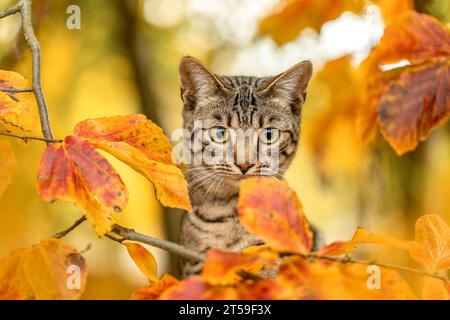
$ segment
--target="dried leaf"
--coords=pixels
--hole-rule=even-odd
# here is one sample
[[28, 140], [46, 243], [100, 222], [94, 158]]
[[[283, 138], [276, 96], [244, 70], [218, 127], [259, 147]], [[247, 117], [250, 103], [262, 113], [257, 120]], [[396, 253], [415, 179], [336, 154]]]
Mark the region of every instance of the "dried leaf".
[[303, 212], [303, 208], [301, 203], [294, 191], [288, 188], [286, 182], [262, 177], [244, 179], [241, 183], [237, 208], [241, 223], [250, 231], [261, 237], [266, 243], [276, 250], [308, 254], [311, 249], [313, 236], [306, 218]]
[[164, 136], [162, 130], [142, 115], [131, 115], [89, 120], [84, 121], [77, 125], [75, 129], [75, 134], [94, 146], [103, 150], [129, 165], [132, 168], [146, 177], [154, 185], [158, 199], [164, 206], [179, 208], [191, 211], [192, 209], [189, 199], [187, 185], [181, 170], [171, 163], [171, 147], [166, 136]]
[[43, 155], [38, 173], [38, 187], [40, 196], [46, 201], [50, 202], [56, 200], [68, 201], [77, 205], [93, 225], [97, 233], [101, 236], [110, 230], [114, 222], [114, 216], [126, 206], [128, 199], [128, 192], [123, 182], [115, 170], [103, 156], [87, 143], [74, 136], [68, 136], [63, 143], [49, 145]]
[[45, 239], [38, 244], [30, 248], [19, 249], [12, 252], [0, 260], [0, 299], [79, 299], [85, 289], [87, 278], [87, 269], [85, 261], [81, 255], [77, 253], [76, 249], [62, 240], [56, 239]]
[[8, 141], [0, 140], [0, 200], [3, 193], [9, 184], [11, 183], [12, 177], [15, 171], [17, 164], [14, 154]]
[[418, 219], [416, 223], [416, 227], [415, 244], [410, 251], [410, 255], [414, 260], [432, 271], [438, 271], [450, 268], [450, 228], [440, 216], [436, 215], [425, 215]]
[[[35, 129], [38, 122], [38, 110], [35, 98], [33, 92], [25, 92], [15, 93], [3, 91], [0, 90], [0, 121], [20, 128], [29, 131]], [[16, 72], [0, 70], [0, 88], [14, 88], [19, 89], [30, 88], [31, 86], [30, 82]]]
[[158, 281], [157, 272], [157, 263], [153, 255], [146, 249], [141, 245], [137, 243], [125, 243], [129, 254], [142, 273], [151, 281]]

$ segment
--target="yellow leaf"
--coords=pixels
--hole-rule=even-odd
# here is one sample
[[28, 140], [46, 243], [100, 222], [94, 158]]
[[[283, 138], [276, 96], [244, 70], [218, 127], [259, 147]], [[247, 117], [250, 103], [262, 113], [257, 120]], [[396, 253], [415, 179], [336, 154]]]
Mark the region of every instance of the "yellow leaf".
[[[35, 129], [38, 123], [38, 110], [34, 94], [30, 92], [25, 92], [15, 93], [3, 91], [0, 90], [0, 121], [13, 125], [27, 131], [31, 131]], [[16, 72], [0, 70], [0, 88], [14, 88], [18, 89], [31, 88], [31, 83]]]
[[15, 157], [11, 149], [10, 143], [8, 141], [0, 140], [0, 199], [7, 186], [11, 183], [11, 178], [15, 171], [17, 165]]
[[415, 243], [413, 247], [410, 251], [410, 256], [418, 263], [433, 271], [437, 271], [450, 268], [450, 228], [440, 216], [431, 214], [423, 216], [417, 220], [416, 225]]
[[144, 275], [151, 281], [158, 281], [157, 272], [157, 264], [155, 259], [153, 255], [141, 245], [136, 243], [125, 243], [129, 254], [137, 266]]
[[77, 253], [76, 249], [62, 240], [49, 238], [42, 240], [39, 244], [35, 245], [30, 248], [19, 249], [12, 252], [0, 260], [0, 299], [79, 299], [84, 291], [86, 285], [87, 275], [87, 269], [85, 261], [81, 255]]
[[154, 124], [143, 115], [130, 115], [88, 120], [82, 122], [75, 127], [75, 134], [92, 145], [109, 153], [146, 177], [154, 185], [158, 200], [165, 206], [184, 209], [188, 211], [192, 210], [188, 194], [187, 184], [181, 171], [171, 161], [171, 146], [161, 129]]
[[450, 283], [445, 284], [441, 280], [430, 278], [426, 278], [424, 284], [422, 292], [422, 299], [427, 300], [450, 300]]

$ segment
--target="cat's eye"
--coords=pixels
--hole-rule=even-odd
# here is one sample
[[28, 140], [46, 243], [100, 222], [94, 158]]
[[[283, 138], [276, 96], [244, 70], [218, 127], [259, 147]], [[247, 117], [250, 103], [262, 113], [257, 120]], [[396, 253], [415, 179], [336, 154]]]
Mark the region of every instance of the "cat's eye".
[[275, 143], [279, 138], [279, 134], [280, 136], [279, 130], [274, 128], [266, 128], [262, 130], [259, 136], [261, 141], [266, 144], [270, 144]]
[[222, 127], [214, 127], [209, 130], [209, 133], [212, 140], [218, 143], [224, 143], [228, 140], [229, 134], [227, 129]]

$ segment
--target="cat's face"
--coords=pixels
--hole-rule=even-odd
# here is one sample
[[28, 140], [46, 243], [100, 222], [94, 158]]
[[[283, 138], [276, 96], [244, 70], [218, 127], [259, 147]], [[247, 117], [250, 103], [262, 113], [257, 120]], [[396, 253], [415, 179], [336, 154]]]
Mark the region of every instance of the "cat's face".
[[193, 159], [198, 159], [188, 168], [188, 174], [191, 179], [191, 188], [198, 184], [199, 189], [217, 188], [224, 192], [236, 192], [240, 180], [246, 177], [263, 175], [281, 177], [293, 159], [299, 138], [301, 109], [306, 97], [306, 89], [312, 74], [312, 64], [307, 61], [298, 64], [278, 76], [263, 78], [240, 76], [219, 76], [210, 72], [197, 60], [191, 57], [184, 57], [180, 63], [181, 94], [184, 104], [183, 116], [184, 126], [191, 135], [190, 149]]

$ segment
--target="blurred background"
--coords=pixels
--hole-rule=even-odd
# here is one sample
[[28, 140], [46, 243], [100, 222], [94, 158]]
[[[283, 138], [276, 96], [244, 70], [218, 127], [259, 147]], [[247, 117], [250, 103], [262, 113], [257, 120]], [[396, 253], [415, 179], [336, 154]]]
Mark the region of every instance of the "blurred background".
[[[70, 134], [75, 124], [83, 119], [133, 113], [143, 113], [164, 128], [167, 135], [182, 125], [178, 75], [178, 64], [181, 57], [188, 54], [200, 59], [215, 72], [221, 74], [266, 76], [279, 73], [301, 60], [308, 59], [314, 63], [316, 75], [312, 82], [303, 111], [302, 129], [303, 133], [298, 154], [286, 176], [290, 186], [296, 190], [303, 203], [309, 220], [321, 229], [327, 242], [350, 238], [357, 226], [407, 239], [413, 237], [415, 219], [425, 213], [435, 213], [450, 221], [450, 129], [447, 124], [433, 131], [429, 139], [414, 151], [399, 157], [383, 139], [377, 139], [368, 146], [360, 142], [355, 125], [356, 114], [351, 106], [358, 103], [359, 84], [350, 72], [364, 60], [383, 34], [386, 17], [375, 3], [367, 3], [361, 11], [341, 13], [314, 27], [315, 19], [323, 19], [320, 12], [311, 17], [311, 25], [292, 35], [288, 19], [284, 30], [282, 25], [277, 37], [263, 35], [263, 18], [276, 12], [281, 0], [71, 0], [67, 1], [33, 0], [33, 15], [35, 28], [43, 50], [43, 85], [54, 133], [59, 138]], [[36, 173], [45, 144], [35, 143], [13, 143], [18, 167], [12, 183], [3, 195], [0, 204], [0, 257], [18, 247], [31, 245], [69, 226], [81, 215], [73, 206], [61, 203], [47, 204], [40, 199], [36, 191]], [[86, 299], [128, 299], [137, 288], [146, 285], [146, 280], [128, 256], [126, 249], [114, 242], [99, 239], [86, 222], [66, 239], [80, 250], [92, 243], [92, 248], [85, 253], [89, 269]], [[110, 157], [131, 192], [129, 206], [120, 214], [119, 223], [150, 235], [174, 240], [177, 236], [177, 221], [181, 213], [163, 209], [155, 200], [151, 184], [138, 174]], [[31, 79], [31, 58], [21, 34], [19, 17], [13, 16], [0, 20], [0, 69], [16, 71]], [[449, 23], [450, 9], [448, 1], [410, 1], [416, 9], [433, 15], [445, 23]], [[68, 5], [78, 5], [81, 10], [81, 30], [69, 30], [66, 26]], [[159, 273], [174, 272], [174, 263], [166, 253], [150, 248], [156, 255], [159, 265]], [[393, 263], [406, 264], [407, 256], [384, 248], [377, 256]], [[0, 10], [10, 6], [14, 1], [0, 0]], [[369, 254], [366, 249], [361, 256]]]

